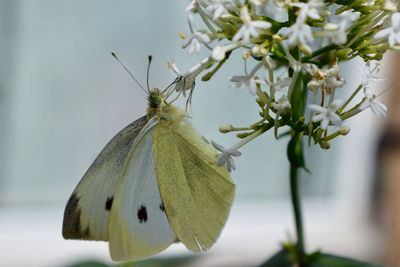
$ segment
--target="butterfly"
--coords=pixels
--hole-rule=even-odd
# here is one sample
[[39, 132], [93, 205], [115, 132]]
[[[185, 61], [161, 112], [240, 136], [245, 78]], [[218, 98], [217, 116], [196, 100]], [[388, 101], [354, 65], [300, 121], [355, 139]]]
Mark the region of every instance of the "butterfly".
[[167, 101], [162, 90], [148, 90], [148, 102], [147, 115], [138, 119], [116, 134], [103, 149], [89, 168], [73, 192], [65, 208], [62, 234], [65, 239], [99, 240], [108, 241], [111, 258], [116, 261], [142, 259], [157, 254], [176, 242], [182, 242], [190, 251], [202, 251], [208, 249], [217, 239], [228, 217], [234, 196], [234, 185], [226, 169], [215, 164], [218, 153], [212, 145], [193, 128], [185, 112]]

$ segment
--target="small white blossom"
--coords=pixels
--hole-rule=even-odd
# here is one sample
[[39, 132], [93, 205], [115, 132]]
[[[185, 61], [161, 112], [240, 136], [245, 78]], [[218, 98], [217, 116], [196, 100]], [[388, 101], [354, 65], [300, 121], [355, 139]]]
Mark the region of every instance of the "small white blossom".
[[252, 3], [256, 6], [257, 6], [258, 13], [257, 14], [263, 15], [271, 18], [277, 21], [282, 22], [287, 21], [288, 15], [287, 16], [287, 11], [276, 3], [276, 1], [272, 0], [252, 0]]
[[360, 14], [349, 10], [344, 12], [343, 12], [335, 17], [340, 21], [337, 24], [340, 26], [338, 27], [345, 29], [349, 27], [354, 21], [358, 19]]
[[231, 1], [229, 0], [210, 0], [207, 7], [206, 7], [205, 11], [211, 15], [213, 20], [216, 20], [223, 15], [226, 14], [228, 9], [232, 9], [233, 5]]
[[247, 88], [249, 88], [249, 90], [252, 95], [256, 95], [257, 89], [257, 84], [263, 83], [261, 80], [257, 79], [253, 76], [249, 75], [237, 75], [229, 78], [229, 82], [230, 80], [233, 84], [233, 87], [240, 89]]
[[191, 75], [185, 75], [181, 73], [174, 60], [170, 61], [172, 62], [168, 62], [168, 69], [169, 69], [171, 73], [175, 78], [173, 89], [178, 92], [182, 90], [183, 96], [186, 96], [186, 90], [192, 89], [194, 87], [195, 81], [195, 76]]
[[191, 54], [195, 52], [197, 53], [199, 52], [201, 47], [201, 43], [206, 43], [210, 42], [210, 39], [207, 34], [200, 32], [198, 32], [194, 24], [193, 17], [190, 13], [188, 16], [188, 22], [190, 29], [191, 33], [187, 38], [182, 45], [182, 48], [187, 48], [188, 54]]
[[234, 161], [232, 157], [233, 156], [237, 157], [241, 155], [241, 152], [233, 148], [226, 149], [221, 145], [218, 144], [213, 141], [211, 141], [212, 145], [219, 151], [222, 152], [217, 158], [217, 165], [219, 166], [223, 166], [225, 165], [229, 173], [231, 170], [235, 170], [236, 168]]
[[185, 11], [188, 12], [196, 12], [197, 10], [197, 5], [206, 5], [207, 3], [207, 1], [205, 0], [192, 0], [188, 6], [186, 7]]
[[286, 95], [283, 95], [278, 101], [271, 104], [272, 107], [277, 110], [277, 114], [281, 114], [284, 111], [291, 108], [291, 105]]
[[379, 78], [381, 63], [377, 61], [371, 62], [373, 61], [369, 61], [365, 64], [365, 68], [360, 68], [361, 80], [361, 86], [362, 86], [369, 89], [371, 86], [371, 82], [378, 82], [383, 80]]
[[267, 0], [250, 0], [251, 3], [256, 6], [262, 6], [266, 4]]
[[284, 78], [285, 79], [278, 78], [276, 82], [271, 83], [270, 81], [266, 80], [265, 81], [266, 83], [276, 91], [279, 91], [283, 89], [288, 87], [292, 82], [292, 78], [288, 77]]
[[288, 43], [289, 47], [293, 47], [300, 44], [306, 46], [307, 46], [312, 43], [313, 43], [314, 39], [311, 28], [309, 25], [304, 22], [300, 20], [298, 20], [298, 21], [288, 28], [281, 29], [286, 37], [288, 37]]
[[376, 100], [376, 96], [371, 92], [368, 90], [364, 90], [364, 94], [365, 98], [364, 102], [360, 105], [360, 109], [363, 110], [367, 108], [370, 108], [373, 113], [377, 116], [379, 117], [382, 116], [386, 116], [387, 111], [387, 107], [382, 103], [381, 103]]
[[339, 67], [336, 63], [335, 65], [334, 65], [330, 68], [324, 71], [325, 76], [325, 80], [327, 88], [332, 89], [334, 89], [342, 87], [345, 83], [344, 79], [340, 76]]
[[313, 91], [322, 87], [329, 93], [333, 89], [335, 89], [343, 86], [345, 82], [343, 78], [341, 77], [339, 72], [339, 68], [337, 64], [328, 69], [324, 70], [319, 69], [317, 65], [311, 64], [304, 64], [304, 69], [312, 76], [312, 80], [308, 84], [308, 88]]
[[386, 0], [383, 7], [383, 10], [391, 12], [397, 12], [398, 10], [398, 6], [397, 8], [396, 3], [390, 0]]
[[308, 105], [308, 108], [312, 111], [318, 113], [312, 116], [312, 121], [315, 122], [320, 122], [320, 127], [325, 130], [326, 130], [329, 124], [331, 123], [336, 126], [340, 126], [342, 125], [342, 121], [338, 114], [336, 114], [336, 110], [341, 106], [342, 101], [338, 99], [330, 103], [326, 108], [318, 105], [312, 104]]
[[284, 50], [286, 54], [287, 58], [289, 62], [290, 67], [296, 72], [300, 72], [302, 68], [302, 63], [296, 60], [290, 53], [289, 49], [285, 46], [284, 45]]
[[249, 42], [251, 37], [257, 38], [260, 34], [259, 30], [264, 30], [269, 29], [272, 25], [272, 24], [266, 21], [252, 21], [249, 13], [248, 10], [247, 6], [246, 6], [241, 9], [241, 16], [240, 16], [243, 23], [241, 27], [234, 36], [232, 40], [234, 42], [241, 40], [245, 43]]
[[218, 46], [214, 47], [213, 52], [212, 50], [211, 58], [216, 61], [221, 61], [226, 58], [226, 53], [229, 51], [231, 51], [241, 46], [242, 45], [241, 42], [236, 42], [234, 43], [230, 43], [224, 46]]
[[359, 17], [359, 14], [351, 11], [346, 11], [332, 18], [332, 20], [336, 23], [327, 23], [324, 27], [326, 31], [326, 35], [331, 39], [333, 43], [340, 45], [344, 45], [347, 41], [347, 30], [348, 28], [352, 23], [354, 21]]
[[169, 69], [171, 73], [175, 78], [180, 76], [182, 75], [181, 72], [177, 66], [174, 60], [170, 61], [172, 62], [167, 62], [168, 69]]
[[390, 46], [390, 47], [394, 47], [396, 44], [400, 44], [400, 13], [398, 12], [397, 12], [392, 14], [391, 19], [391, 27], [389, 27], [378, 32], [374, 37], [374, 38], [379, 39], [384, 38], [388, 38], [388, 42]]
[[310, 0], [306, 3], [300, 2], [290, 4], [299, 8], [300, 8], [298, 19], [304, 22], [307, 18], [308, 17], [312, 19], [319, 19], [321, 18], [320, 14], [323, 14], [325, 7], [325, 6], [322, 0]]

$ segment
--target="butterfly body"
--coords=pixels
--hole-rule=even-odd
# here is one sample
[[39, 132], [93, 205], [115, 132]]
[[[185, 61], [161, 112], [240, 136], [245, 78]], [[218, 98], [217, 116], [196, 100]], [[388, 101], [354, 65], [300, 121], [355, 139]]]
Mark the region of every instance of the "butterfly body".
[[193, 128], [182, 110], [166, 102], [162, 93], [156, 90], [149, 93], [147, 115], [139, 119], [118, 133], [106, 146], [84, 176], [73, 193], [67, 205], [64, 216], [63, 235], [68, 239], [102, 240], [109, 241], [111, 257], [115, 260], [128, 260], [145, 258], [160, 252], [176, 241], [180, 241], [191, 251], [201, 251], [210, 247], [217, 239], [227, 219], [234, 195], [234, 186], [227, 171], [215, 164], [216, 150]]

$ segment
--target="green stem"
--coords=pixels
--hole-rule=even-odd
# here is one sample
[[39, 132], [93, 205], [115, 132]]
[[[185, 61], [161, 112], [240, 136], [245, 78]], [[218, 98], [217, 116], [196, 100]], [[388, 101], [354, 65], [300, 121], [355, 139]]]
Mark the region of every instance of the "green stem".
[[300, 197], [298, 184], [298, 178], [299, 167], [292, 163], [290, 165], [290, 184], [291, 200], [292, 202], [295, 221], [297, 240], [297, 247], [298, 261], [299, 267], [303, 267], [305, 266], [302, 259], [304, 258], [305, 254], [303, 230], [303, 226], [302, 217]]
[[301, 62], [305, 63], [318, 56], [333, 50], [337, 49], [340, 46], [332, 44], [327, 46], [326, 46], [320, 49], [315, 51], [315, 52], [308, 56], [303, 57], [301, 60]]
[[347, 99], [337, 111], [339, 114], [342, 113], [347, 106], [354, 98], [359, 92], [359, 91], [364, 87], [360, 84], [354, 91], [351, 96]]

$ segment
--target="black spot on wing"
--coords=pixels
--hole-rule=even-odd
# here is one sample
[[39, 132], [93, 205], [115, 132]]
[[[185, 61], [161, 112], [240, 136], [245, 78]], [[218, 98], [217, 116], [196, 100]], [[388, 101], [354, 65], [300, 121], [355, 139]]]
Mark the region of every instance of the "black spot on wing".
[[163, 212], [165, 212], [165, 207], [163, 203], [162, 202], [159, 206], [160, 210]]
[[144, 223], [142, 222], [146, 223], [148, 219], [147, 211], [145, 206], [143, 205], [138, 209], [137, 214], [137, 216], [139, 220], [139, 223]]
[[108, 211], [110, 211], [112, 206], [113, 200], [113, 196], [109, 197], [108, 197], [105, 204], [105, 209]]
[[79, 198], [76, 194], [72, 194], [66, 206], [64, 214], [63, 226], [63, 230], [62, 234], [65, 239], [88, 239], [90, 232], [88, 226], [83, 232], [82, 229], [80, 217], [81, 215], [81, 211], [79, 207]]

